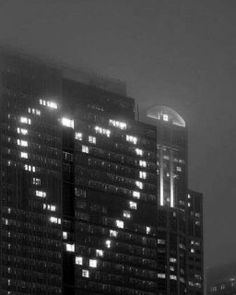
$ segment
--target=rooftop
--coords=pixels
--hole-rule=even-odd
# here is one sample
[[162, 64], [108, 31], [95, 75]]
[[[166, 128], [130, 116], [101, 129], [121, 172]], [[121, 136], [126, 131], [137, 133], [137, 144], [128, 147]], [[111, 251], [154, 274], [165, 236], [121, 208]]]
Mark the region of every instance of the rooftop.
[[44, 56], [39, 56], [35, 54], [29, 53], [21, 49], [11, 47], [7, 46], [0, 46], [0, 53], [3, 57], [7, 57], [8, 59], [13, 58], [11, 59], [18, 58], [24, 60], [28, 60], [32, 64], [42, 64], [53, 69], [57, 70], [61, 73], [63, 77], [102, 89], [108, 91], [124, 96], [128, 95], [127, 94], [126, 83], [118, 79], [106, 77], [88, 68], [70, 65], [60, 61], [55, 58], [51, 58]]
[[156, 105], [147, 110], [147, 117], [151, 118], [170, 122], [175, 125], [182, 127], [186, 127], [186, 124], [184, 120], [176, 111], [169, 107], [165, 106], [162, 106]]

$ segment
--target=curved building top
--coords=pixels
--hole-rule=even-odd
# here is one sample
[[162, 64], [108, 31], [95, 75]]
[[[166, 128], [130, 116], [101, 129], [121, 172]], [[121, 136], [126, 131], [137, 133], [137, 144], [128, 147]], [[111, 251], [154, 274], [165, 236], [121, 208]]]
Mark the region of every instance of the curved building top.
[[174, 110], [172, 108], [165, 106], [161, 106], [157, 105], [152, 107], [147, 111], [147, 117], [151, 118], [165, 121], [170, 122], [175, 125], [182, 127], [186, 127], [186, 123], [184, 119]]

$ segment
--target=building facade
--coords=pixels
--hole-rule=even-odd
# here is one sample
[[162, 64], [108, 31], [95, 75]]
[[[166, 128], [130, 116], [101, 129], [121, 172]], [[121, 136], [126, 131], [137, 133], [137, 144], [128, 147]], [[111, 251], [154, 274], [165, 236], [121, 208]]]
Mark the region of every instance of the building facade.
[[180, 115], [170, 108], [163, 106], [156, 106], [147, 111], [147, 117], [154, 119], [156, 123], [157, 165], [158, 192], [157, 197], [158, 206], [157, 219], [158, 271], [158, 275], [164, 279], [158, 283], [158, 290], [164, 294], [185, 294], [198, 295], [203, 294], [204, 281], [203, 274], [203, 219], [202, 194], [188, 190], [188, 184], [187, 132], [186, 123]]
[[187, 130], [184, 120], [172, 109], [165, 107], [157, 107], [150, 109], [147, 116], [153, 120], [152, 125], [135, 120], [135, 100], [126, 96], [124, 84], [117, 82], [105, 80], [98, 77], [82, 75], [77, 72], [19, 55], [2, 53], [0, 61], [1, 128], [0, 139], [1, 195], [0, 212], [1, 216], [0, 247], [1, 294], [47, 294], [86, 295], [91, 294], [164, 295], [203, 294], [202, 207], [200, 194], [188, 191], [187, 170]]
[[204, 261], [203, 256], [204, 258], [203, 247], [203, 205], [202, 194], [189, 190], [188, 193], [187, 207], [188, 205], [187, 216], [188, 223], [187, 228], [187, 254], [188, 252], [187, 261], [187, 267], [189, 290], [190, 294], [204, 294]]

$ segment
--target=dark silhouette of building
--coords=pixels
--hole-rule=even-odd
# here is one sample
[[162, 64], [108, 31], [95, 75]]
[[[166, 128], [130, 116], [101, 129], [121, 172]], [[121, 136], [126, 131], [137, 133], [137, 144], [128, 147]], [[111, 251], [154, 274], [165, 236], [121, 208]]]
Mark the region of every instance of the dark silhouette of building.
[[150, 124], [135, 120], [135, 102], [125, 94], [125, 85], [118, 81], [111, 81], [92, 74], [87, 74], [20, 55], [2, 52], [0, 61], [1, 121], [0, 145], [1, 189], [0, 267], [1, 277], [0, 294], [67, 294], [81, 294], [164, 295], [203, 294], [202, 207], [202, 195], [188, 190], [187, 171], [187, 130], [185, 122], [179, 114], [167, 107], [154, 107], [148, 111], [148, 117], [154, 121]]
[[188, 205], [187, 216], [187, 268], [189, 289], [189, 294], [204, 294], [203, 277], [204, 272], [203, 249], [203, 205], [202, 194], [189, 190], [188, 194], [187, 207]]
[[219, 266], [208, 269], [207, 274], [207, 294], [210, 295], [232, 295], [236, 294], [236, 263], [231, 263], [233, 264], [223, 265]]

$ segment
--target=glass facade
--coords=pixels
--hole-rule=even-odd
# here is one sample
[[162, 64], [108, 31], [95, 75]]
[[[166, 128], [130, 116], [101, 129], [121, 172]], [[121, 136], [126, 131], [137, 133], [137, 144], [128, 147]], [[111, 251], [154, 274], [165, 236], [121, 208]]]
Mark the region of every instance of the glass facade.
[[[185, 126], [176, 123], [167, 112], [153, 125], [136, 121], [134, 111], [135, 101], [118, 91], [111, 91], [111, 87], [102, 87], [70, 77], [61, 69], [23, 57], [2, 54], [0, 62], [1, 70], [1, 93], [0, 140], [1, 196], [0, 211], [1, 215], [0, 248], [1, 294], [64, 294], [69, 295], [108, 294], [133, 295], [202, 294], [202, 208], [198, 206], [199, 195], [193, 192], [188, 194], [187, 185], [187, 135]], [[193, 278], [199, 274], [198, 280]], [[197, 289], [192, 293], [192, 287]]]

